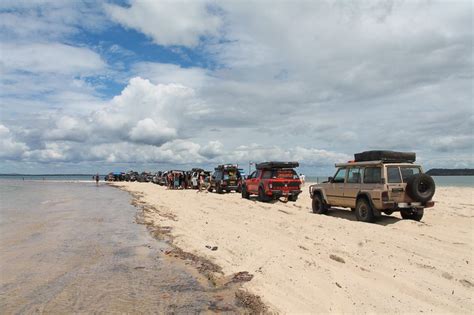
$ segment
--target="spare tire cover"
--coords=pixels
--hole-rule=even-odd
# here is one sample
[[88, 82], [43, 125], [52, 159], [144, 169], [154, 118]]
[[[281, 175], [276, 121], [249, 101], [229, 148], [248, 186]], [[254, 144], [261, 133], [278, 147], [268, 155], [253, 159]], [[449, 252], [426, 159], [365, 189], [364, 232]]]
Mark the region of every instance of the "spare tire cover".
[[407, 183], [406, 189], [407, 193], [413, 200], [421, 202], [426, 202], [430, 200], [433, 196], [435, 192], [435, 183], [432, 177], [426, 174], [417, 174], [408, 178]]

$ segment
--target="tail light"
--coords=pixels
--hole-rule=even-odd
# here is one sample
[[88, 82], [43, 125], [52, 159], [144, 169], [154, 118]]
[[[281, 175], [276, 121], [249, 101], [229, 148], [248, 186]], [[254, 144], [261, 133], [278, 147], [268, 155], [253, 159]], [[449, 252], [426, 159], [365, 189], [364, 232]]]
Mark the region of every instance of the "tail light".
[[385, 202], [389, 200], [389, 196], [387, 191], [383, 191], [381, 197], [383, 202]]

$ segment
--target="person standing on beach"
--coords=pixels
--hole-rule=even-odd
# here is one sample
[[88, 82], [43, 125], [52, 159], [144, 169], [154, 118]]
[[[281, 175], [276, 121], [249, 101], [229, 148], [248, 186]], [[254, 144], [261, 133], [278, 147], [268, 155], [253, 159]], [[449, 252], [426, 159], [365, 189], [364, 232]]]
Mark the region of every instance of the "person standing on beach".
[[301, 181], [301, 184], [304, 185], [305, 183], [305, 175], [301, 173], [300, 173], [299, 177]]
[[95, 176], [96, 186], [100, 185], [99, 184], [99, 176], [98, 172]]

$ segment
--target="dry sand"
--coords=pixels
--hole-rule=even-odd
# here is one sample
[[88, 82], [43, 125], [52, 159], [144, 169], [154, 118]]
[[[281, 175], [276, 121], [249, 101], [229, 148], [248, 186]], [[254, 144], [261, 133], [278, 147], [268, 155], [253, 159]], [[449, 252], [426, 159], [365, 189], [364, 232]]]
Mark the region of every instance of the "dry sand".
[[[310, 212], [311, 203], [306, 188], [296, 203], [261, 203], [254, 200], [246, 200], [236, 193], [221, 195], [213, 193], [197, 193], [193, 190], [181, 191], [169, 190], [150, 183], [115, 183], [121, 188], [140, 195], [140, 200], [156, 208], [145, 212], [145, 220], [157, 226], [171, 227], [174, 244], [186, 251], [209, 259], [222, 267], [226, 275], [246, 270], [255, 276], [244, 288], [262, 297], [271, 309], [285, 313], [347, 312], [356, 313], [393, 313], [400, 312], [473, 313], [474, 271], [474, 224], [473, 188], [440, 187], [435, 195], [436, 207], [426, 210], [422, 222], [401, 220], [399, 214], [384, 217], [376, 224], [368, 224], [355, 221], [354, 215], [348, 210], [331, 210], [329, 215], [317, 215]], [[216, 251], [211, 251], [206, 245], [219, 247]]]

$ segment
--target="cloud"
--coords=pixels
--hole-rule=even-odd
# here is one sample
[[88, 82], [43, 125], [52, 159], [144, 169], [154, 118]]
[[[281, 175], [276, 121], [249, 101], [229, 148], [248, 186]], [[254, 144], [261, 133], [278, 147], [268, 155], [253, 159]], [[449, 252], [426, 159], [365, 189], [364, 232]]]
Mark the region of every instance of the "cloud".
[[[31, 162], [74, 163], [89, 161], [96, 163], [208, 163], [259, 161], [276, 159], [296, 160], [315, 168], [332, 167], [334, 162], [349, 160], [354, 152], [380, 148], [416, 151], [420, 160], [429, 165], [474, 165], [472, 154], [473, 91], [472, 24], [472, 5], [467, 2], [420, 1], [290, 2], [203, 1], [177, 2], [130, 1], [125, 5], [108, 4], [104, 6], [108, 17], [121, 25], [147, 35], [157, 46], [128, 37], [132, 42], [109, 39], [108, 34], [131, 35], [115, 24], [105, 21], [96, 21], [82, 29], [86, 19], [69, 6], [52, 1], [44, 6], [1, 2], [14, 8], [0, 11], [0, 37], [6, 53], [1, 62], [2, 82], [0, 87], [2, 110], [1, 124], [8, 125], [11, 143], [24, 143], [27, 154], [10, 155], [14, 159]], [[89, 35], [105, 25], [112, 26], [111, 33]], [[38, 31], [27, 25], [18, 25], [23, 18], [33, 23]], [[86, 40], [78, 42], [82, 35]]]
[[103, 17], [100, 7], [97, 3], [86, 0], [68, 1], [44, 0], [33, 0], [27, 1], [5, 0], [0, 3], [0, 38], [9, 40], [13, 39], [26, 42], [30, 41], [46, 40], [57, 40], [77, 33], [83, 30], [94, 31], [98, 31], [102, 29], [106, 26], [107, 22]]
[[97, 72], [105, 69], [106, 65], [99, 55], [89, 49], [80, 47], [76, 47], [59, 43], [46, 43], [16, 44], [6, 43], [2, 45], [1, 68], [8, 72], [14, 71], [36, 73], [73, 74], [82, 75]]
[[134, 29], [139, 31], [150, 37], [157, 44], [166, 46], [175, 45], [190, 47], [194, 47], [198, 45], [202, 37], [217, 35], [221, 22], [220, 17], [211, 11], [210, 5], [211, 1], [185, 1], [181, 0], [177, 1], [164, 0], [158, 1], [145, 1], [131, 0], [129, 7], [124, 7], [117, 5], [105, 5], [106, 10], [112, 19], [120, 23], [125, 27]]
[[148, 144], [160, 145], [176, 137], [177, 133], [176, 129], [170, 128], [166, 126], [166, 122], [162, 121], [161, 122], [157, 122], [149, 118], [145, 118], [145, 119], [138, 121], [135, 127], [132, 128], [129, 133], [131, 141]]
[[29, 149], [24, 143], [16, 141], [9, 128], [1, 124], [0, 125], [0, 157], [4, 159], [18, 159], [22, 157], [25, 152]]

